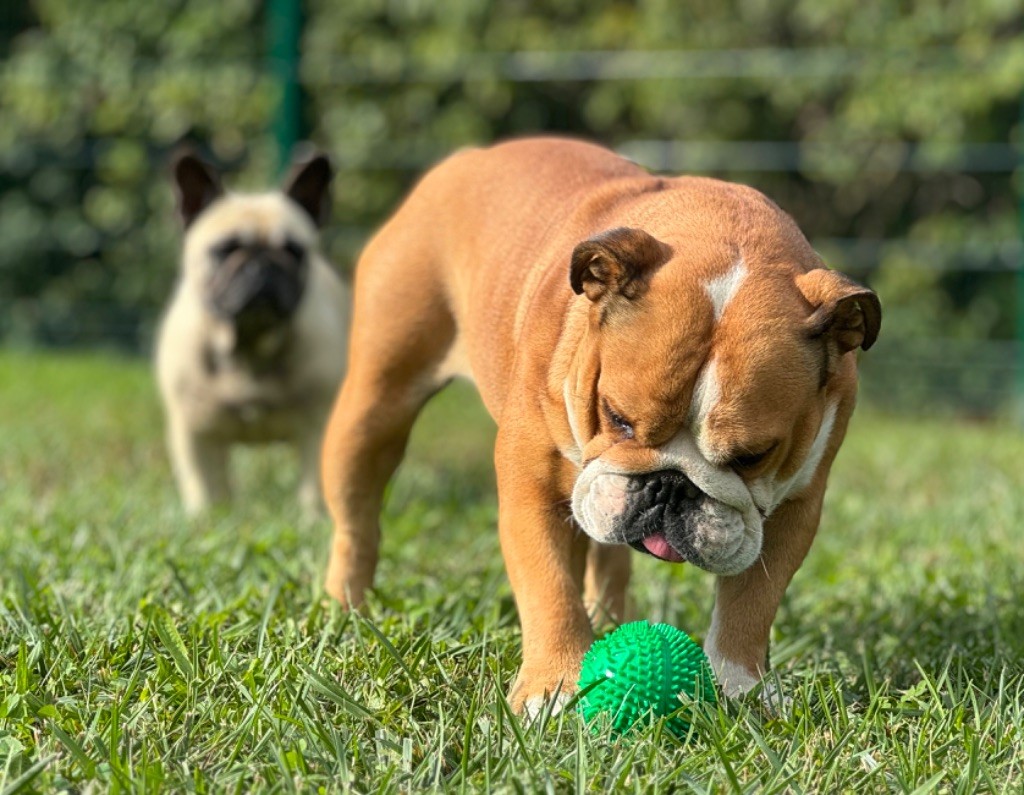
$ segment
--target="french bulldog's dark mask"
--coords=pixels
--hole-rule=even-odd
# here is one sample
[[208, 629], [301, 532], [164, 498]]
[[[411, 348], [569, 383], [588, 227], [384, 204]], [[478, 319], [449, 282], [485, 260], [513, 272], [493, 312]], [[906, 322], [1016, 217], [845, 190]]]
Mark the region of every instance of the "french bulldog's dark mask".
[[290, 240], [280, 248], [263, 243], [247, 244], [233, 237], [216, 245], [211, 252], [213, 268], [210, 274], [206, 297], [211, 310], [218, 316], [235, 324], [240, 339], [256, 337], [291, 320], [299, 305], [306, 285], [309, 267], [307, 253], [302, 246]]

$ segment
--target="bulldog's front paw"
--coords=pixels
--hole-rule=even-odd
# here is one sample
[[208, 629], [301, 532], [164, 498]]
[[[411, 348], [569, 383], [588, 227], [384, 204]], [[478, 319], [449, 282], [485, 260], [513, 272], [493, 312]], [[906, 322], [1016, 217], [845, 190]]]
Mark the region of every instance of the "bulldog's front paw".
[[793, 699], [781, 690], [781, 686], [776, 680], [766, 679], [762, 681], [762, 687], [759, 694], [761, 706], [769, 716], [778, 717], [788, 713], [792, 707]]
[[792, 700], [782, 692], [778, 680], [770, 676], [763, 677], [743, 666], [716, 655], [711, 661], [722, 694], [727, 698], [740, 699], [753, 692], [758, 698], [762, 707], [771, 715], [781, 715], [789, 709]]
[[716, 653], [709, 642], [705, 649], [722, 693], [726, 698], [740, 698], [758, 686], [762, 680], [759, 673], [742, 664], [734, 662]]
[[513, 711], [523, 717], [526, 722], [532, 722], [546, 710], [552, 715], [557, 715], [577, 691], [578, 663], [574, 670], [556, 669], [533, 671], [521, 670], [508, 696], [508, 700]]

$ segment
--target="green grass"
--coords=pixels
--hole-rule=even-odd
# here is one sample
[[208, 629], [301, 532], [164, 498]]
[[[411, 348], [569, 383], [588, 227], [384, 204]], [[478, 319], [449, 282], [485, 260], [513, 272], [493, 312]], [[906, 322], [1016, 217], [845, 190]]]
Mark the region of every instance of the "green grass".
[[[388, 503], [379, 587], [364, 617], [348, 616], [324, 601], [320, 585], [330, 527], [300, 523], [291, 498], [296, 466], [284, 451], [247, 452], [240, 460], [240, 501], [235, 510], [190, 526], [179, 511], [163, 449], [161, 420], [148, 368], [137, 362], [102, 357], [2, 353], [0, 362], [0, 792], [101, 791], [379, 791], [442, 790], [696, 792], [1024, 792], [1024, 439], [1010, 427], [888, 418], [865, 412], [856, 418], [834, 473], [820, 536], [779, 613], [773, 647], [774, 674], [792, 701], [779, 715], [764, 714], [752, 698], [698, 715], [696, 735], [684, 745], [658, 726], [622, 738], [594, 735], [571, 713], [525, 728], [508, 713], [502, 697], [517, 668], [519, 641], [515, 613], [497, 545], [490, 441], [494, 430], [469, 390], [448, 392], [429, 407]], [[711, 605], [711, 577], [696, 570], [638, 558], [635, 592], [641, 616], [667, 621], [702, 637]]]

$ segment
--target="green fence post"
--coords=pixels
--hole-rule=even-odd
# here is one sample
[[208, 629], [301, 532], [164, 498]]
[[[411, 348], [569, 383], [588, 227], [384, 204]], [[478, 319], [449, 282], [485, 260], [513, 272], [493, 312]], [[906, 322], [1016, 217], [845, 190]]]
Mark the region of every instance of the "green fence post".
[[1016, 421], [1024, 428], [1024, 96], [1022, 94], [1017, 135], [1018, 167], [1014, 177], [1019, 203], [1020, 246], [1018, 266], [1016, 277], [1017, 289], [1016, 294]]
[[300, 44], [303, 22], [301, 0], [268, 0], [266, 20], [267, 24], [270, 70], [280, 92], [279, 104], [272, 124], [272, 129], [277, 149], [277, 165], [279, 172], [283, 172], [290, 160], [293, 147], [305, 134], [302, 110], [302, 93], [299, 80]]

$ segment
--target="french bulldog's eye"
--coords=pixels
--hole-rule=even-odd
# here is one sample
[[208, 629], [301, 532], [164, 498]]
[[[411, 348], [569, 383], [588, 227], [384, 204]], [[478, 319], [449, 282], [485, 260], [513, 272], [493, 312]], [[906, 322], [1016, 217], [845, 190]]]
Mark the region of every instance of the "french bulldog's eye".
[[603, 401], [603, 408], [610, 424], [614, 427], [626, 438], [633, 438], [634, 434], [634, 429], [631, 423], [619, 414], [605, 401]]
[[232, 237], [225, 240], [213, 247], [212, 252], [214, 257], [219, 260], [223, 260], [230, 256], [241, 248], [241, 242], [238, 238]]
[[284, 245], [284, 249], [291, 257], [297, 261], [301, 261], [305, 255], [305, 250], [303, 246], [289, 238]]

